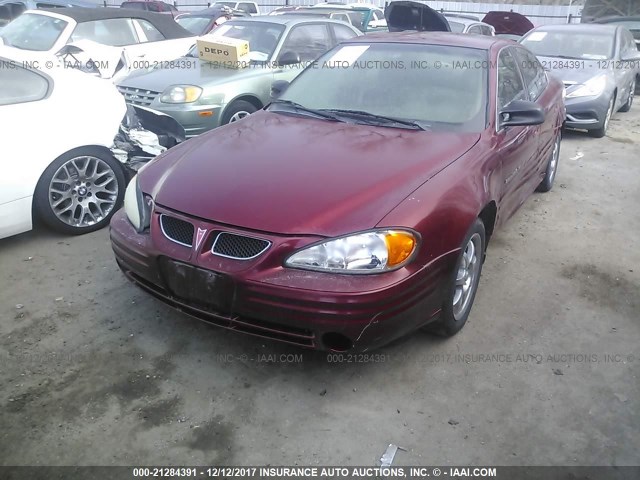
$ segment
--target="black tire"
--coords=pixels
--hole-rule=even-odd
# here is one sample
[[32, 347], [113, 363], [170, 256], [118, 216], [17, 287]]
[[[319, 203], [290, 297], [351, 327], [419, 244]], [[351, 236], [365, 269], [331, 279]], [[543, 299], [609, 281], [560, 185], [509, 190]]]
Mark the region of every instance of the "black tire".
[[537, 188], [537, 192], [548, 192], [552, 189], [557, 171], [559, 161], [560, 149], [562, 134], [560, 129], [554, 141], [554, 147], [551, 153], [546, 169], [544, 178]]
[[[474, 301], [480, 279], [486, 244], [486, 236], [485, 227], [481, 219], [477, 218], [471, 226], [461, 245], [461, 251], [450, 279], [444, 304], [438, 320], [426, 326], [425, 330], [436, 335], [449, 337], [454, 335], [462, 329], [466, 323]], [[469, 287], [471, 289], [468, 298], [465, 302], [464, 308], [456, 313], [454, 305], [456, 294], [458, 273], [462, 264], [468, 244], [477, 237], [479, 241], [480, 253], [475, 246], [475, 251], [477, 266], [476, 273]]]
[[630, 90], [626, 103], [621, 107], [619, 111], [624, 113], [630, 111], [631, 107], [633, 103], [635, 91], [636, 87], [635, 80], [634, 80], [630, 88]]
[[248, 115], [253, 113], [259, 109], [250, 102], [242, 100], [236, 100], [229, 105], [226, 109], [223, 116], [222, 120], [222, 124], [225, 125], [234, 121], [236, 121], [233, 117], [243, 113], [245, 113]]
[[[122, 206], [126, 185], [126, 181], [122, 166], [111, 154], [97, 147], [87, 147], [73, 150], [57, 158], [43, 173], [37, 185], [34, 197], [34, 210], [43, 222], [51, 228], [64, 234], [77, 235], [88, 233], [102, 228], [108, 224], [112, 216]], [[58, 215], [54, 210], [53, 204], [59, 203]], [[84, 175], [80, 170], [84, 165]]]
[[595, 138], [601, 138], [605, 136], [609, 126], [609, 122], [611, 117], [613, 116], [613, 112], [615, 103], [615, 94], [610, 100], [608, 110], [605, 116], [605, 120], [604, 118], [602, 124], [598, 129], [589, 130], [589, 135]]

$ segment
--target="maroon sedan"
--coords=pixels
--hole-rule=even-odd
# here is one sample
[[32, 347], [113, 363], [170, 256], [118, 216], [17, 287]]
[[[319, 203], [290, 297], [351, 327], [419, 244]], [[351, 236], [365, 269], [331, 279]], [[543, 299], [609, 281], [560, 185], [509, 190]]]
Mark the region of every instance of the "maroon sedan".
[[226, 328], [313, 348], [339, 351], [371, 349], [424, 326], [449, 336], [459, 331], [467, 321], [478, 285], [486, 247], [495, 228], [503, 224], [535, 190], [549, 191], [556, 173], [565, 110], [562, 84], [547, 75], [534, 56], [521, 46], [497, 38], [440, 33], [398, 34], [367, 35], [337, 46], [300, 74], [290, 85], [278, 81], [273, 87], [274, 101], [260, 112], [172, 148], [142, 169], [126, 191], [125, 207], [111, 221], [111, 239], [118, 263], [130, 280], [162, 301], [194, 317]]

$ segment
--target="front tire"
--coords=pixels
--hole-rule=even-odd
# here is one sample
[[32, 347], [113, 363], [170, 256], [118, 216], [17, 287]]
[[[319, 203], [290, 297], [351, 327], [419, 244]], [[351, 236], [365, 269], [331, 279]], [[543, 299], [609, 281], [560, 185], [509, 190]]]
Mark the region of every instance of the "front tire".
[[604, 137], [608, 129], [611, 117], [612, 117], [615, 103], [615, 95], [611, 97], [609, 104], [608, 109], [605, 115], [602, 126], [600, 128], [589, 131], [589, 135], [595, 138], [600, 138]]
[[89, 147], [74, 150], [59, 157], [44, 171], [37, 185], [34, 197], [35, 210], [46, 225], [64, 234], [78, 235], [88, 233], [102, 228], [107, 225], [122, 203], [126, 184], [124, 173], [121, 164], [109, 154], [98, 148]]
[[630, 88], [630, 90], [626, 103], [621, 107], [619, 111], [622, 112], [629, 112], [633, 103], [636, 86], [636, 84], [635, 80], [634, 80]]
[[484, 223], [478, 217], [472, 225], [464, 239], [456, 265], [450, 281], [445, 300], [439, 319], [432, 324], [427, 326], [427, 331], [443, 336], [452, 336], [461, 330], [466, 323], [474, 301], [480, 279], [486, 243], [486, 235]]
[[229, 105], [225, 111], [223, 116], [222, 123], [224, 125], [238, 121], [244, 118], [257, 111], [256, 106], [249, 102], [242, 100], [238, 100], [233, 102]]
[[537, 188], [537, 192], [547, 192], [551, 190], [556, 176], [559, 159], [561, 139], [562, 137], [561, 131], [559, 130], [554, 143], [554, 147], [546, 169], [545, 176], [544, 178]]

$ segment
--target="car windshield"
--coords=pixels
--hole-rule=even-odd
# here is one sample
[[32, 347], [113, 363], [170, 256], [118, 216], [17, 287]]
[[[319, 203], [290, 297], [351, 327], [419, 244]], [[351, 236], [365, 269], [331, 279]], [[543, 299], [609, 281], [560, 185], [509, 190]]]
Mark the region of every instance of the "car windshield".
[[214, 5], [221, 5], [226, 6], [232, 8], [236, 9], [235, 8], [237, 4], [236, 2], [226, 2], [222, 1], [224, 2], [214, 2], [213, 6]]
[[464, 31], [465, 24], [449, 20], [448, 21], [452, 32], [461, 33]]
[[[327, 112], [351, 110], [406, 121], [417, 122], [424, 128], [458, 131], [482, 131], [486, 123], [486, 111], [487, 71], [482, 68], [473, 68], [469, 66], [486, 63], [486, 50], [447, 46], [373, 43], [369, 44], [351, 44], [337, 47], [312, 64], [295, 80], [278, 100], [282, 102], [293, 102], [297, 105], [323, 113]], [[276, 110], [280, 107], [276, 101], [271, 108]]]
[[196, 35], [202, 35], [205, 31], [212, 19], [208, 17], [184, 16], [176, 19], [176, 22], [181, 26], [192, 33]]
[[36, 51], [47, 51], [52, 48], [68, 24], [69, 23], [61, 19], [35, 13], [25, 13], [14, 20], [1, 30], [0, 35], [5, 45], [14, 47], [25, 50]]
[[[253, 22], [229, 21], [217, 27], [204, 37], [206, 39], [213, 40], [217, 37], [231, 38], [244, 40], [249, 42], [249, 60], [253, 62], [264, 62], [269, 60], [273, 54], [278, 43], [285, 29], [284, 25], [265, 22]], [[189, 56], [198, 57], [198, 51], [196, 46], [190, 51]]]
[[531, 52], [538, 56], [594, 60], [602, 60], [612, 58], [615, 35], [613, 31], [611, 33], [593, 32], [577, 32], [568, 30], [558, 31], [542, 31], [538, 30], [530, 33], [521, 40], [521, 44], [528, 48]]

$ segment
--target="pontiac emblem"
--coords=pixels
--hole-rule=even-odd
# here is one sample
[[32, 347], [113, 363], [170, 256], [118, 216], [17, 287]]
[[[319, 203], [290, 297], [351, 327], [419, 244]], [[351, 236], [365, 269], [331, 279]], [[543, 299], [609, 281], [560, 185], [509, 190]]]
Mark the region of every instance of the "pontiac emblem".
[[206, 233], [206, 229], [203, 229], [198, 227], [196, 236], [195, 249], [199, 250], [201, 244], [203, 239], [204, 239]]

